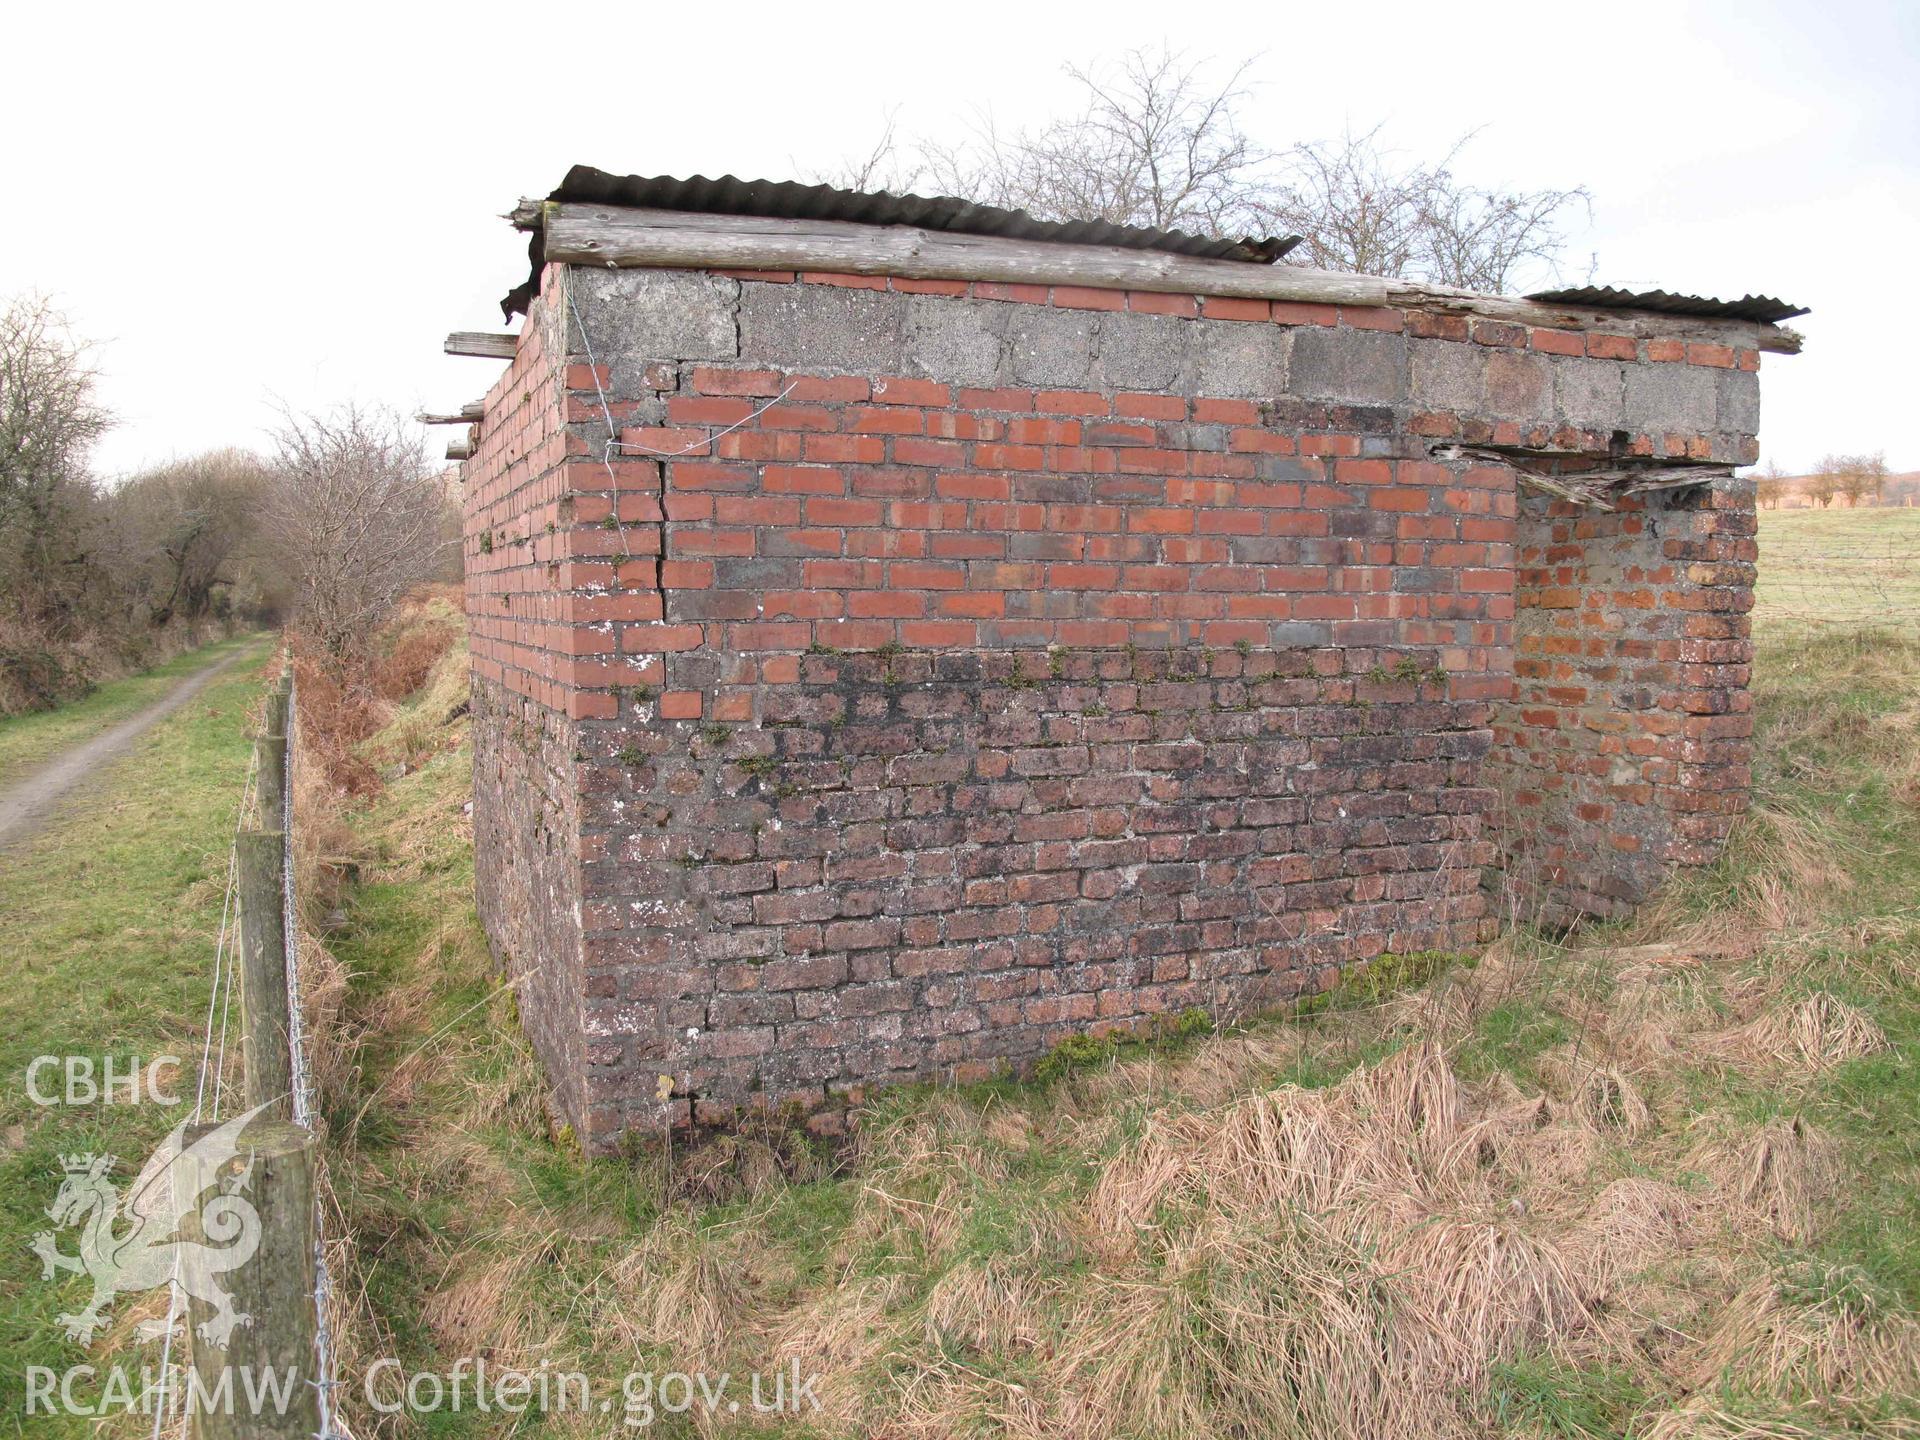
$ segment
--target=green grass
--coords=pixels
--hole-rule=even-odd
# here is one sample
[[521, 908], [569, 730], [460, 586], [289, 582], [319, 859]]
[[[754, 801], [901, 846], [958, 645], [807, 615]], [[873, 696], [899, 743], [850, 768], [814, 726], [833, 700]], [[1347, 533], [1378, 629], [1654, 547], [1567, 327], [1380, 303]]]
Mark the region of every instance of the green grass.
[[1457, 1061], [1463, 1074], [1473, 1078], [1486, 1078], [1502, 1071], [1528, 1083], [1538, 1083], [1535, 1062], [1539, 1056], [1571, 1039], [1572, 1030], [1566, 1018], [1531, 997], [1497, 1005], [1482, 1018], [1471, 1041], [1464, 1047]]
[[[61, 1153], [113, 1152], [122, 1185], [185, 1112], [162, 1105], [99, 1104], [41, 1109], [27, 1096], [26, 1069], [40, 1055], [114, 1057], [121, 1063], [173, 1053], [185, 1062], [171, 1089], [191, 1106], [230, 841], [252, 747], [246, 720], [264, 688], [256, 665], [271, 653], [266, 638], [229, 642], [244, 654], [241, 663], [135, 742], [134, 748], [30, 840], [7, 853], [0, 891], [0, 974], [7, 976], [9, 996], [0, 1033], [0, 1130], [0, 1294], [0, 1414], [20, 1414], [24, 1366], [99, 1363], [99, 1355], [68, 1343], [54, 1317], [83, 1303], [89, 1289], [74, 1276], [46, 1282], [27, 1246], [49, 1223], [43, 1212], [59, 1185]], [[126, 693], [110, 686], [74, 707], [32, 721], [102, 726], [95, 701], [111, 710], [127, 705]], [[36, 1419], [34, 1433], [80, 1433], [85, 1421]], [[175, 663], [184, 671], [206, 661], [204, 653]], [[61, 1248], [73, 1251], [73, 1231], [62, 1231]], [[147, 677], [121, 684], [162, 688]]]
[[0, 718], [0, 787], [7, 784], [70, 747], [95, 737], [160, 699], [179, 682], [224, 655], [261, 643], [258, 636], [238, 636], [185, 652], [150, 670], [100, 685], [83, 698], [54, 709]]
[[1490, 1402], [1496, 1421], [1518, 1433], [1553, 1437], [1557, 1440], [1603, 1440], [1626, 1433], [1627, 1422], [1647, 1398], [1632, 1378], [1613, 1370], [1584, 1370], [1548, 1356], [1523, 1355], [1491, 1367]]
[[[1836, 1067], [1819, 1085], [1808, 1107], [1814, 1118], [1842, 1137], [1854, 1160], [1855, 1180], [1840, 1197], [1835, 1220], [1819, 1251], [1831, 1263], [1854, 1266], [1908, 1309], [1920, 1313], [1920, 996], [1911, 985], [1872, 980], [1872, 967], [1896, 961], [1895, 944], [1883, 944], [1837, 958], [1828, 987], [1872, 1015], [1886, 1032], [1892, 1048]], [[1905, 964], [1920, 967], [1920, 931], [1910, 931], [1903, 942]], [[1846, 981], [1853, 976], [1868, 980], [1848, 994]]]

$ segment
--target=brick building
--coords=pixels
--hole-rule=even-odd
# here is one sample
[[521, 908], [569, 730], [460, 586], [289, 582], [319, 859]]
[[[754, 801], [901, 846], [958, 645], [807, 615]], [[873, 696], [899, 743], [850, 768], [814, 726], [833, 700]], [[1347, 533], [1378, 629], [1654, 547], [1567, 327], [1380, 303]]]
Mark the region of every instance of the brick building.
[[511, 356], [464, 446], [479, 905], [566, 1114], [590, 1142], [764, 1103], [823, 1103], [894, 1079], [971, 1077], [1032, 1060], [1069, 1033], [1200, 1008], [1226, 1015], [1278, 1002], [1380, 952], [1473, 946], [1510, 907], [1553, 921], [1627, 911], [1672, 868], [1712, 858], [1746, 797], [1753, 494], [1759, 353], [1797, 349], [1784, 305], [1582, 291], [1524, 301], [1272, 264], [1281, 246], [1034, 220], [981, 207], [770, 184], [622, 180], [578, 169], [552, 200], [517, 212], [534, 245], [519, 337], [454, 337], [450, 350]]

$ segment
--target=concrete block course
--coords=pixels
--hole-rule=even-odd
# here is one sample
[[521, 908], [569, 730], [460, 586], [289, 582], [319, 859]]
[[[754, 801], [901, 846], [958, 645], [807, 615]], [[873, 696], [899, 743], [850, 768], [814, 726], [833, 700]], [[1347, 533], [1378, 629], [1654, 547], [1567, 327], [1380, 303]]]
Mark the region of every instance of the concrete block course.
[[1719, 371], [1715, 378], [1717, 391], [1715, 429], [1723, 433], [1741, 435], [1758, 434], [1760, 413], [1759, 394], [1759, 377], [1756, 372], [1729, 369]]
[[[1192, 361], [1189, 343], [1196, 322], [1172, 317], [1152, 315], [1128, 315], [1123, 321], [1101, 325], [1096, 346], [1099, 369], [1104, 382], [1112, 388], [1145, 391], [1170, 391], [1180, 387]], [[1284, 386], [1273, 386], [1270, 393], [1278, 393]], [[1233, 390], [1208, 393], [1239, 393]]]
[[738, 281], [699, 272], [610, 270], [581, 272], [572, 278], [575, 302], [590, 307], [628, 341], [617, 348], [615, 385], [624, 395], [641, 387], [640, 371], [646, 361], [659, 358], [732, 360], [739, 354], [736, 317], [740, 288]]
[[[1677, 866], [1711, 859], [1745, 800], [1752, 487], [1727, 478], [1594, 512], [1520, 488], [1510, 464], [1454, 456], [1453, 444], [1532, 452], [1564, 467], [1745, 455], [1758, 421], [1753, 352], [1408, 311], [871, 277], [550, 268], [511, 368], [492, 392], [465, 479], [480, 909], [567, 1116], [588, 1143], [794, 1101], [831, 1130], [840, 1106], [894, 1080], [973, 1078], [1028, 1064], [1066, 1036], [1204, 1009], [1218, 1018], [1275, 1004], [1384, 951], [1473, 946], [1515, 898], [1544, 918], [1625, 914]], [[613, 455], [598, 393], [616, 406]]]
[[885, 293], [818, 285], [769, 285], [748, 283], [741, 297], [738, 316], [739, 358], [750, 363], [777, 363], [790, 368], [893, 374], [901, 371], [908, 298]]
[[1668, 428], [1692, 433], [1714, 430], [1717, 422], [1718, 377], [1714, 371], [1680, 364], [1651, 364], [1629, 367], [1625, 377], [1625, 414], [1628, 425], [1641, 429]]
[[1411, 369], [1410, 396], [1415, 402], [1430, 410], [1472, 413], [1480, 408], [1484, 392], [1487, 352], [1474, 346], [1434, 339], [1416, 339], [1409, 343]]
[[905, 321], [904, 370], [912, 376], [937, 376], [949, 382], [986, 388], [1000, 383], [1011, 307], [990, 302], [959, 302], [943, 298], [915, 296], [908, 300]]
[[1024, 305], [1010, 312], [1005, 360], [1005, 377], [1009, 383], [1059, 387], [1077, 387], [1089, 384], [1094, 372], [1097, 317], [1089, 313]]
[[1522, 420], [1557, 414], [1554, 408], [1554, 367], [1548, 356], [1511, 350], [1497, 350], [1486, 356], [1481, 409], [1487, 414], [1505, 419]]
[[1571, 425], [1608, 430], [1626, 427], [1625, 368], [1621, 363], [1600, 359], [1556, 361], [1554, 365], [1555, 387], [1553, 400], [1556, 413]]
[[1406, 338], [1399, 335], [1314, 326], [1296, 331], [1289, 390], [1306, 398], [1335, 399], [1358, 404], [1393, 404], [1406, 399], [1408, 359]]
[[[1173, 381], [1191, 393], [1212, 396], [1269, 398], [1285, 394], [1290, 390], [1290, 360], [1297, 332], [1273, 326], [1254, 324], [1214, 324], [1191, 336], [1184, 372]], [[1112, 333], [1125, 329], [1120, 322], [1108, 322], [1107, 332]], [[1196, 327], [1185, 322], [1176, 322], [1192, 332]], [[1108, 383], [1123, 383], [1110, 374]]]

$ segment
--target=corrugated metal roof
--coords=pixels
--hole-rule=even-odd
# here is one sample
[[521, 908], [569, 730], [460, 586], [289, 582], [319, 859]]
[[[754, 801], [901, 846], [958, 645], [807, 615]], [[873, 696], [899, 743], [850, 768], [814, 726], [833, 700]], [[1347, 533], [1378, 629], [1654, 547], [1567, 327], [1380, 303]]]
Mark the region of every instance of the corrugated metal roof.
[[1772, 297], [1748, 295], [1732, 302], [1710, 297], [1679, 295], [1659, 290], [1634, 292], [1611, 287], [1586, 286], [1530, 294], [1525, 298], [1543, 303], [1573, 305], [1605, 309], [1634, 309], [1668, 314], [1737, 319], [1771, 324], [1805, 314], [1809, 311]]
[[[925, 229], [1029, 240], [1157, 250], [1184, 255], [1270, 265], [1302, 242], [1299, 236], [1221, 239], [1180, 231], [1088, 221], [1057, 222], [1040, 220], [1025, 211], [978, 204], [954, 197], [853, 191], [826, 185], [736, 178], [616, 176], [589, 166], [574, 166], [548, 200], [704, 213], [841, 221], [879, 225], [907, 225]], [[535, 289], [544, 260], [543, 237], [536, 228], [530, 244], [531, 278], [502, 302], [508, 317], [523, 312]]]

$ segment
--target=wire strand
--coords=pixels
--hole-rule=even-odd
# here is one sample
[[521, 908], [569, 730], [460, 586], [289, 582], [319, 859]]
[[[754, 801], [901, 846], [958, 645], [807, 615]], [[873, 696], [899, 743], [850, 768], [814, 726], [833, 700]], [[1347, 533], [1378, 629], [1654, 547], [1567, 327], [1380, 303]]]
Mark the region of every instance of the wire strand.
[[608, 449], [622, 454], [639, 453], [671, 458], [691, 453], [696, 450], [710, 446], [726, 435], [742, 428], [761, 416], [780, 403], [797, 387], [798, 380], [791, 380], [777, 395], [743, 418], [713, 432], [704, 439], [693, 441], [678, 449], [668, 450], [609, 440]]

